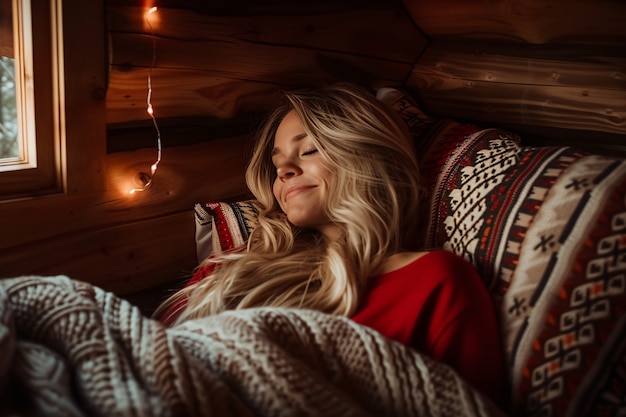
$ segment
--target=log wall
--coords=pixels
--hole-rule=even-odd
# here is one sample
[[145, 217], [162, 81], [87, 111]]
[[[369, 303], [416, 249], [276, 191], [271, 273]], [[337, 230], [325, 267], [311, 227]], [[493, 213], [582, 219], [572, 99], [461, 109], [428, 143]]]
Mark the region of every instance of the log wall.
[[[3, 233], [0, 242], [0, 269], [2, 278], [27, 274], [50, 275], [61, 274], [93, 283], [120, 294], [127, 294], [188, 276], [198, 264], [195, 255], [193, 203], [201, 201], [247, 195], [243, 174], [245, 167], [245, 152], [250, 137], [241, 136], [167, 150], [150, 187], [144, 191], [129, 195], [129, 190], [142, 185], [137, 179], [137, 175], [153, 164], [155, 155], [152, 149], [109, 154], [106, 159], [106, 188], [101, 191], [52, 196], [39, 200], [26, 199], [2, 205]], [[197, 155], [203, 156], [199, 163], [189, 163]]]
[[[220, 4], [190, 0], [162, 0], [148, 23], [144, 0], [108, 0], [98, 16], [85, 21], [82, 36], [71, 35], [66, 63], [67, 151], [68, 174], [65, 194], [0, 202], [0, 277], [28, 274], [65, 274], [126, 295], [185, 278], [196, 265], [193, 230], [193, 203], [203, 200], [233, 200], [247, 194], [243, 176], [250, 139], [261, 114], [271, 105], [278, 89], [296, 84], [317, 84], [345, 80], [372, 86], [401, 84], [419, 96], [426, 110], [436, 116], [457, 118], [524, 131], [535, 144], [572, 144], [626, 154], [626, 16], [626, 4], [619, 1], [524, 1], [500, 0], [495, 2], [350, 0], [309, 2], [235, 0]], [[156, 133], [146, 109], [148, 77], [152, 84], [152, 103], [162, 132], [163, 158], [150, 189], [130, 196], [128, 191], [156, 159]]]
[[249, 16], [244, 5], [235, 16], [210, 16], [192, 9], [160, 8], [150, 26], [152, 30], [146, 28], [146, 8], [113, 3], [108, 10], [110, 38], [110, 83], [107, 98], [107, 122], [116, 123], [146, 119], [144, 108], [147, 74], [152, 71], [154, 90], [153, 102], [161, 117], [198, 116], [229, 118], [266, 109], [274, 91], [282, 87], [303, 84], [311, 85], [343, 80], [356, 80], [365, 84], [378, 79], [401, 84], [409, 75], [412, 66], [427, 43], [398, 3], [378, 1], [371, 6], [346, 10], [342, 2], [321, 2], [331, 7], [310, 15], [302, 14], [297, 6], [286, 6], [280, 16], [269, 14]]
[[414, 67], [407, 82], [422, 98], [424, 106], [433, 114], [507, 127], [523, 132], [533, 144], [568, 144], [598, 151], [626, 153], [626, 48], [626, 27], [622, 23], [626, 17], [626, 4], [618, 1], [597, 2], [588, 0], [543, 2], [531, 1], [466, 2], [458, 0], [427, 2], [405, 0], [405, 4], [414, 21], [430, 37], [431, 42]]

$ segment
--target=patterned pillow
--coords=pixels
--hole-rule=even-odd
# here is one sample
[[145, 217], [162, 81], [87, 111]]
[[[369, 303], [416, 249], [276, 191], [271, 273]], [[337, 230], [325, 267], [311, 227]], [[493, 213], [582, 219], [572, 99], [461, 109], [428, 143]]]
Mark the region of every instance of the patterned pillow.
[[376, 94], [376, 98], [395, 111], [406, 124], [413, 138], [417, 141], [424, 135], [435, 121], [434, 119], [422, 111], [420, 107], [413, 98], [413, 97], [403, 91], [389, 87], [385, 87], [377, 90]]
[[197, 259], [201, 261], [214, 254], [245, 245], [255, 224], [258, 213], [258, 209], [256, 199], [236, 202], [205, 202], [195, 204], [194, 209], [196, 225], [196, 243]]
[[520, 146], [516, 135], [496, 129], [481, 130], [475, 126], [444, 121], [432, 128], [421, 149], [423, 172], [428, 190], [432, 188], [430, 222], [423, 236], [430, 247], [442, 246], [472, 261], [490, 289], [497, 307], [510, 368], [511, 386], [516, 415], [564, 416], [569, 415], [617, 415], [626, 405], [626, 219], [626, 160], [582, 153], [570, 148], [543, 147], [537, 148]]

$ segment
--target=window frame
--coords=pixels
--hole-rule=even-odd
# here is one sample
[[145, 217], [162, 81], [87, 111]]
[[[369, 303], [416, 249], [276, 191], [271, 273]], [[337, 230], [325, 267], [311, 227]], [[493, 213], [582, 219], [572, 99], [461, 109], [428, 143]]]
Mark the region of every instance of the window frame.
[[62, 110], [63, 96], [63, 53], [62, 4], [60, 0], [43, 1], [33, 0], [12, 0], [16, 40], [16, 78], [21, 78], [23, 82], [17, 88], [19, 129], [27, 146], [24, 157], [13, 164], [6, 164], [0, 172], [0, 199], [4, 200], [19, 197], [57, 193], [64, 192], [64, 168], [62, 159], [64, 114]]
[[68, 197], [84, 194], [86, 203], [106, 191], [106, 135], [107, 35], [104, 23], [105, 9], [103, 0], [29, 0], [38, 6], [33, 12], [33, 31], [40, 27], [38, 36], [34, 36], [35, 117], [37, 139], [47, 146], [44, 150], [37, 149], [40, 159], [35, 170], [0, 172], [0, 215], [4, 211], [13, 211], [13, 207], [35, 207], [41, 198], [47, 198], [47, 205], [64, 207]]

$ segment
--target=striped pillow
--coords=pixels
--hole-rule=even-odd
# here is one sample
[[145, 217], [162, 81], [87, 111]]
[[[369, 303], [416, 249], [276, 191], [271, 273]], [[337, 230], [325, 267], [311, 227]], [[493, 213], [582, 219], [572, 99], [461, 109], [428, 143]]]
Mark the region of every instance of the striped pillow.
[[194, 207], [196, 226], [196, 247], [197, 257], [200, 262], [213, 254], [219, 253], [245, 245], [255, 224], [258, 211], [256, 199], [236, 202], [208, 202], [196, 203]]

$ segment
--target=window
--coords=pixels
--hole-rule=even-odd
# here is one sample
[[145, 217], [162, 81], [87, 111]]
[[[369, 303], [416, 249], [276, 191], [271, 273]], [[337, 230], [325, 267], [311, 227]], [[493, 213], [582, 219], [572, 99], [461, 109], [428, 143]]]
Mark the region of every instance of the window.
[[4, 164], [19, 157], [20, 152], [20, 148], [17, 137], [16, 81], [15, 78], [15, 57], [13, 37], [13, 26], [12, 5], [10, 0], [0, 0], [0, 164]]
[[5, 55], [0, 55], [0, 165], [6, 165], [12, 161], [16, 160], [23, 151], [18, 140], [17, 133], [16, 84], [14, 66], [14, 59]]
[[0, 0], [0, 32], [2, 40], [0, 44], [0, 198], [19, 197], [52, 193], [61, 191], [62, 177], [61, 155], [62, 139], [61, 129], [62, 121], [61, 103], [62, 67], [60, 33], [60, 1], [20, 0]]

